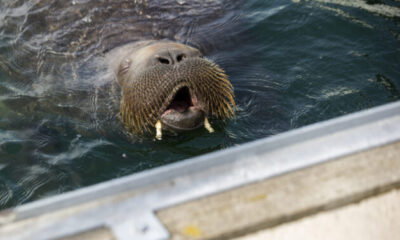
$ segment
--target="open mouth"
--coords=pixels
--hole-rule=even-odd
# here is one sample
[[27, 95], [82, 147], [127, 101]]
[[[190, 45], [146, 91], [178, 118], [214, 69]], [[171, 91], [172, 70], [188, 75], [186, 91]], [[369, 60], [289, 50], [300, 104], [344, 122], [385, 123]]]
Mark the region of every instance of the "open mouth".
[[166, 125], [171, 128], [175, 130], [191, 130], [199, 127], [203, 125], [205, 115], [204, 111], [201, 110], [197, 104], [197, 100], [195, 96], [191, 95], [190, 91], [188, 87], [184, 86], [177, 91], [166, 109], [161, 116], [161, 121]]
[[182, 113], [188, 110], [189, 107], [193, 106], [193, 102], [190, 95], [190, 91], [189, 91], [188, 87], [182, 87], [182, 88], [178, 90], [173, 99], [167, 108], [168, 109], [165, 111], [171, 110], [176, 111]]

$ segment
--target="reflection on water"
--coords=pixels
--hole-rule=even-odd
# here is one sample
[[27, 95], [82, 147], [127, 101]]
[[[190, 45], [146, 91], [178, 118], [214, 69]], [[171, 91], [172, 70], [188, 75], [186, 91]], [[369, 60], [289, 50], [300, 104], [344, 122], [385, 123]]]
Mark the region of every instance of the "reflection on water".
[[[400, 55], [399, 32], [400, 3], [396, 1], [283, 0], [269, 1], [256, 0], [245, 1], [212, 0], [206, 1], [158, 0], [118, 1], [79, 0], [67, 1], [45, 0], [8, 0], [0, 2], [0, 208], [6, 208], [37, 199], [232, 146], [359, 110], [398, 100], [400, 95]], [[213, 121], [216, 132], [212, 135], [203, 129], [167, 137], [162, 141], [155, 141], [151, 136], [136, 138], [128, 136], [118, 119], [118, 103], [121, 91], [114, 83], [114, 77], [103, 63], [102, 56], [108, 50], [125, 43], [142, 39], [165, 39], [175, 40], [197, 47], [226, 70], [235, 88], [238, 110], [236, 118], [225, 123]]]

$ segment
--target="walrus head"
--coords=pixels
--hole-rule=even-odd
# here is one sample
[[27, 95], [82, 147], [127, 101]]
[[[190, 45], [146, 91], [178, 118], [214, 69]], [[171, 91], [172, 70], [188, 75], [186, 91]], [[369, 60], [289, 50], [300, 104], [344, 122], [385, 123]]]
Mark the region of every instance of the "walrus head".
[[120, 106], [121, 119], [132, 133], [142, 133], [156, 126], [157, 130], [157, 138], [161, 138], [161, 126], [177, 130], [189, 130], [204, 126], [212, 131], [207, 119], [208, 115], [223, 119], [233, 117], [235, 106], [233, 88], [224, 71], [216, 64], [204, 58], [199, 50], [183, 44], [167, 41], [147, 41], [137, 44], [129, 50], [124, 51], [124, 57], [117, 63], [116, 74], [123, 91]]

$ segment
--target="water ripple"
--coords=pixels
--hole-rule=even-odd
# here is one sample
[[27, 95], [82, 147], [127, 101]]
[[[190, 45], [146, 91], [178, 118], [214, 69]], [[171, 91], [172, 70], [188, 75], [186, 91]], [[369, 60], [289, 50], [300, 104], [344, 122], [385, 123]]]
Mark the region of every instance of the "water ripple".
[[54, 155], [37, 152], [36, 153], [35, 155], [40, 158], [46, 160], [46, 162], [52, 165], [67, 164], [72, 164], [72, 161], [83, 157], [88, 153], [92, 151], [96, 148], [102, 146], [111, 145], [113, 144], [109, 142], [104, 140], [97, 140], [89, 142], [86, 142], [80, 141], [80, 136], [76, 136], [76, 138], [72, 140], [69, 147], [66, 152], [59, 153]]
[[[400, 78], [400, 26], [398, 22], [398, 4], [392, 1], [382, 1], [378, 4], [369, 4], [365, 1], [323, 0], [279, 0], [273, 1], [251, 0], [247, 1], [213, 0], [149, 0], [127, 1], [70, 0], [66, 1], [48, 0], [0, 0], [0, 209], [8, 207], [162, 165], [225, 148], [359, 110], [393, 101], [399, 100]], [[118, 117], [121, 89], [115, 82], [115, 74], [106, 67], [103, 57], [111, 48], [142, 39], [170, 39], [197, 47], [210, 59], [225, 69], [234, 87], [238, 109], [234, 119], [224, 122], [210, 120], [216, 131], [213, 135], [202, 129], [179, 134], [165, 133], [164, 141], [155, 141], [153, 135], [139, 137], [129, 136]]]

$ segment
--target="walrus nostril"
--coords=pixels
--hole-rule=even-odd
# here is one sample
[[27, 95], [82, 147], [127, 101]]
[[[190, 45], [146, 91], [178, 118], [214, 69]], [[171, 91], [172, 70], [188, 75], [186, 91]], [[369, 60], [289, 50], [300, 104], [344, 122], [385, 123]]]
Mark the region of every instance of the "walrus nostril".
[[170, 61], [166, 58], [161, 57], [157, 57], [158, 61], [163, 64], [170, 64]]
[[186, 55], [184, 54], [179, 54], [176, 59], [178, 61], [176, 62], [181, 62], [185, 57], [186, 59]]

